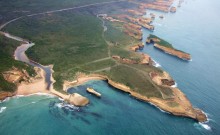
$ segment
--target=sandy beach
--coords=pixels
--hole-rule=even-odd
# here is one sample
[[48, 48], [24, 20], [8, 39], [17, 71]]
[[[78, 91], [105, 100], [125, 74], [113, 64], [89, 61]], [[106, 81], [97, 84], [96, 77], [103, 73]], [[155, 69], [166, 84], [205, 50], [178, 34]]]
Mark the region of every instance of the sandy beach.
[[16, 92], [16, 95], [28, 95], [38, 93], [44, 93], [51, 94], [51, 92], [50, 91], [46, 89], [47, 85], [45, 79], [45, 74], [43, 70], [41, 69], [40, 68], [40, 73], [39, 71], [41, 78], [41, 79], [34, 80], [32, 83], [23, 83], [19, 84]]

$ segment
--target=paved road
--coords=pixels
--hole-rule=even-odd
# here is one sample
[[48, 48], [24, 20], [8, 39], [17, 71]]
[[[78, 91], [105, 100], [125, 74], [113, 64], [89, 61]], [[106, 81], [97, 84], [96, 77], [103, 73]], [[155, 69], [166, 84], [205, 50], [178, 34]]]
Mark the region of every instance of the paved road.
[[[26, 15], [28, 17], [30, 17], [40, 15], [51, 13], [61, 12], [70, 10], [84, 8], [86, 7], [100, 5], [107, 4], [119, 2], [127, 1], [129, 0], [118, 0], [116, 1], [102, 2], [90, 4], [79, 6], [77, 6], [69, 8], [65, 8], [57, 10], [48, 11], [37, 13]], [[11, 23], [24, 17], [26, 17], [24, 16], [20, 16], [22, 17], [18, 17], [9, 21], [5, 23], [0, 26], [0, 30], [10, 23]]]

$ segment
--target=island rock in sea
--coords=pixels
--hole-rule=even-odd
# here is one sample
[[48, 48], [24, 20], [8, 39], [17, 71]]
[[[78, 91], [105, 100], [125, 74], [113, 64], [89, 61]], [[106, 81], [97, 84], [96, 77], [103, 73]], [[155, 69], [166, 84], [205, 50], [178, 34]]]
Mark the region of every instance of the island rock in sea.
[[97, 97], [101, 97], [101, 94], [96, 91], [95, 90], [91, 88], [87, 88], [87, 92], [88, 92], [97, 96]]

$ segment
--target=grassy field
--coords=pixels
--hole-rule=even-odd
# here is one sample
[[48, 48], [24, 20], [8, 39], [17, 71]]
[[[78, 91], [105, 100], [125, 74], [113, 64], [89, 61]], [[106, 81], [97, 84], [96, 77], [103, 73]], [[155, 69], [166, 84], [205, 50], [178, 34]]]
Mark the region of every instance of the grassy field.
[[1, 0], [0, 3], [0, 24], [12, 19], [18, 17], [35, 13], [37, 13], [54, 10], [79, 6], [96, 3], [114, 1], [112, 0], [30, 0], [18, 0], [20, 1], [14, 0]]
[[116, 55], [120, 56], [122, 58], [128, 58], [136, 60], [140, 60], [140, 55], [137, 54], [137, 53], [130, 51], [129, 52], [129, 47], [138, 43], [140, 43], [139, 41], [134, 39], [122, 32], [122, 27], [123, 27], [121, 23], [115, 22], [117, 23], [111, 23], [107, 21], [106, 24], [106, 25], [108, 29], [105, 34], [106, 40], [111, 43], [110, 49], [111, 53], [111, 56]]
[[14, 60], [13, 55], [15, 50], [20, 44], [20, 43], [13, 40], [7, 38], [1, 35], [0, 36], [0, 60], [1, 64], [0, 69], [0, 91], [10, 91], [12, 92], [16, 90], [16, 88], [15, 84], [7, 82], [8, 81], [4, 80], [2, 73], [9, 70], [13, 67], [15, 67], [19, 69], [23, 69], [27, 70], [28, 73], [33, 76], [35, 75], [35, 73], [32, 67], [29, 66], [24, 63]]
[[124, 65], [120, 65], [113, 68], [108, 72], [106, 73], [110, 78], [110, 79], [115, 81], [116, 82], [124, 84], [129, 87], [136, 92], [148, 97], [157, 97], [161, 98], [161, 96], [160, 92], [155, 85], [154, 86], [150, 80], [149, 80], [147, 72], [143, 72], [139, 70], [137, 70], [128, 66]]
[[[4, 30], [17, 36], [25, 38], [35, 43], [36, 45], [27, 50], [27, 54], [29, 58], [44, 65], [54, 64], [54, 71], [53, 76], [56, 81], [53, 87], [57, 90], [62, 90], [62, 85], [64, 80], [73, 80], [77, 72], [82, 72], [87, 74], [92, 73], [97, 73], [106, 75], [114, 81], [122, 83], [130, 87], [135, 91], [149, 97], [162, 97], [161, 92], [168, 95], [173, 93], [168, 90], [163, 92], [161, 87], [156, 86], [149, 77], [149, 72], [154, 71], [161, 72], [161, 70], [152, 66], [133, 64], [124, 64], [111, 58], [112, 55], [119, 55], [120, 57], [138, 60], [141, 58], [139, 53], [129, 51], [129, 47], [140, 42], [126, 35], [122, 30], [122, 24], [105, 21], [105, 26], [107, 27], [107, 31], [103, 34], [102, 20], [91, 12], [92, 8], [88, 8], [88, 10], [83, 9], [75, 11], [69, 11], [53, 14], [47, 14], [39, 16], [27, 17], [8, 25]], [[103, 9], [98, 11], [102, 12], [107, 10]], [[125, 9], [122, 5], [119, 9]], [[120, 10], [116, 11], [120, 13]]]
[[160, 38], [154, 35], [150, 34], [148, 37], [149, 39], [154, 38], [156, 38], [160, 40], [159, 42], [155, 42], [158, 44], [165, 47], [173, 49], [175, 48], [172, 46], [173, 45], [163, 39]]

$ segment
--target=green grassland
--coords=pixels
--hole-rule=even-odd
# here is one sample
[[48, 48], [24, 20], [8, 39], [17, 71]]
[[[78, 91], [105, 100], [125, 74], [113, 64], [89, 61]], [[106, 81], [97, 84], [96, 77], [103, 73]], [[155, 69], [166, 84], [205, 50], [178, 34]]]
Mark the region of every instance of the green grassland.
[[11, 69], [13, 68], [11, 67], [15, 67], [19, 69], [25, 69], [29, 74], [30, 75], [34, 76], [35, 74], [33, 67], [29, 66], [26, 64], [22, 62], [16, 61], [13, 57], [14, 52], [18, 45], [19, 47], [20, 43], [13, 40], [7, 38], [1, 35], [0, 36], [0, 63], [1, 61], [0, 68], [0, 91], [8, 91], [12, 92], [16, 90], [16, 88], [15, 84], [7, 82], [3, 77], [2, 73]]
[[148, 39], [155, 38], [159, 39], [161, 41], [155, 43], [157, 43], [158, 44], [165, 47], [173, 49], [175, 48], [172, 46], [173, 45], [163, 39], [159, 38], [159, 37], [152, 34], [151, 33], [148, 37]]
[[0, 3], [0, 24], [12, 19], [18, 17], [35, 13], [37, 13], [54, 10], [66, 8], [70, 8], [72, 7], [85, 5], [90, 4], [113, 1], [114, 0], [30, 0], [32, 1], [28, 0], [1, 0]]
[[53, 76], [56, 81], [53, 87], [57, 90], [62, 90], [62, 84], [64, 80], [73, 80], [77, 72], [82, 72], [87, 74], [96, 73], [106, 75], [114, 81], [122, 83], [130, 87], [135, 91], [148, 97], [162, 97], [162, 93], [168, 95], [166, 96], [172, 95], [172, 91], [168, 88], [164, 93], [161, 86], [160, 88], [154, 84], [149, 77], [149, 72], [154, 71], [161, 72], [161, 70], [152, 66], [133, 64], [124, 64], [111, 58], [112, 55], [118, 55], [124, 58], [129, 58], [139, 60], [140, 58], [140, 54], [129, 51], [130, 46], [140, 42], [126, 35], [122, 30], [122, 24], [118, 23], [111, 23], [104, 20], [107, 31], [103, 34], [102, 20], [94, 15], [90, 11], [86, 12], [85, 10], [80, 10], [76, 11], [68, 11], [60, 13], [49, 14], [41, 15], [42, 16], [27, 17], [12, 23], [3, 29], [12, 34], [29, 40], [35, 43], [36, 45], [28, 49], [27, 54], [29, 58], [44, 65], [54, 64], [54, 71]]
[[105, 33], [105, 37], [107, 41], [111, 43], [111, 44], [110, 48], [109, 48], [111, 52], [111, 56], [116, 55], [120, 56], [122, 58], [128, 58], [139, 61], [140, 59], [140, 55], [137, 54], [137, 53], [129, 51], [129, 47], [131, 47], [131, 46], [139, 43], [141, 42], [129, 36], [122, 32], [123, 28], [122, 24], [117, 22], [113, 23], [111, 23], [107, 21], [105, 24], [106, 25], [108, 29]]

